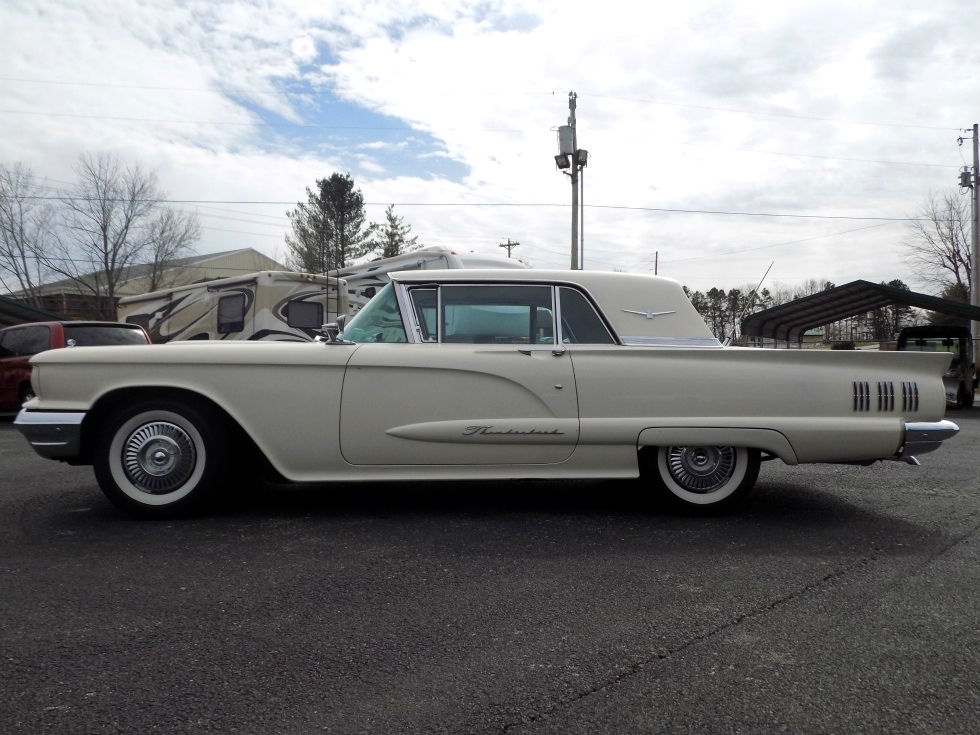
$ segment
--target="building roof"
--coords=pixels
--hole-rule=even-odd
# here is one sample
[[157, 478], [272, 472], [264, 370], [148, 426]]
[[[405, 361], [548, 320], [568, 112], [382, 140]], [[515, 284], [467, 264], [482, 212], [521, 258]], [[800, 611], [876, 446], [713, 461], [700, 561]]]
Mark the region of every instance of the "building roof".
[[742, 335], [749, 337], [765, 337], [777, 340], [800, 341], [804, 332], [851, 317], [861, 315], [878, 308], [897, 305], [914, 307], [980, 322], [980, 308], [954, 301], [881, 284], [876, 284], [862, 280], [858, 280], [750, 315], [742, 321]]
[[[284, 266], [252, 248], [241, 249], [198, 255], [177, 259], [168, 264], [167, 272], [179, 271], [185, 278], [220, 277], [264, 270], [285, 270]], [[152, 268], [150, 264], [140, 264], [126, 267], [116, 287], [116, 296], [122, 296], [145, 293]], [[80, 292], [79, 285], [74, 279], [68, 278], [42, 284], [39, 289], [42, 295]], [[94, 287], [96, 277], [102, 275], [93, 273], [82, 276], [89, 289]], [[183, 278], [177, 278], [174, 283], [181, 285], [187, 281]], [[24, 294], [20, 292], [8, 294], [16, 298]], [[163, 279], [168, 282], [172, 279]]]

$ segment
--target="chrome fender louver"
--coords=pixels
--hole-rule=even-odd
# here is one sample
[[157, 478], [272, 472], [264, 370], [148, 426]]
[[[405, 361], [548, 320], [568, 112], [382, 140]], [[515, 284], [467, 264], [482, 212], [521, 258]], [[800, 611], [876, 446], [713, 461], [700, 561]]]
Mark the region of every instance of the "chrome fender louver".
[[[891, 412], [896, 410], [896, 404], [897, 394], [894, 382], [890, 381], [877, 381], [876, 411], [883, 412]], [[867, 381], [854, 381], [852, 385], [853, 399], [853, 411], [858, 412], [870, 412], [875, 399], [870, 389], [872, 385]], [[917, 412], [919, 408], [919, 391], [917, 382], [904, 380], [901, 384], [901, 402], [900, 411], [905, 412]]]

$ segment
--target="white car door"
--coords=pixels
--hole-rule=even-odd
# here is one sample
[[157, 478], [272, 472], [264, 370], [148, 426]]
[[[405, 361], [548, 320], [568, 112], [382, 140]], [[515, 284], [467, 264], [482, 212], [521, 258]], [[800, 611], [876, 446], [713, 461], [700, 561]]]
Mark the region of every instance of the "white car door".
[[[443, 286], [441, 298], [434, 287], [410, 291], [415, 320], [409, 328], [421, 330], [423, 343], [364, 342], [353, 354], [346, 369], [341, 406], [341, 451], [346, 461], [358, 465], [474, 465], [559, 463], [571, 456], [578, 439], [578, 409], [572, 362], [564, 347], [554, 343], [552, 289], [548, 286]], [[352, 322], [352, 331], [363, 337], [363, 320]], [[397, 305], [389, 292], [389, 297], [388, 306]], [[391, 330], [380, 336], [391, 340]], [[439, 312], [441, 329], [435, 329]]]

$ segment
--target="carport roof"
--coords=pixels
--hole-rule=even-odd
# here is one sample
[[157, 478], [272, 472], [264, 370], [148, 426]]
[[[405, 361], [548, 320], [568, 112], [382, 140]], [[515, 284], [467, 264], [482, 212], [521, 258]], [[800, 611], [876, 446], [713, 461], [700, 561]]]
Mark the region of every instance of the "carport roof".
[[980, 322], [980, 308], [954, 301], [862, 280], [859, 280], [750, 315], [742, 321], [742, 335], [772, 338], [776, 340], [799, 341], [807, 330], [819, 327], [879, 308], [898, 304], [937, 312]]
[[6, 327], [28, 322], [57, 320], [61, 321], [71, 319], [64, 315], [37, 308], [7, 296], [0, 296], [0, 327]]

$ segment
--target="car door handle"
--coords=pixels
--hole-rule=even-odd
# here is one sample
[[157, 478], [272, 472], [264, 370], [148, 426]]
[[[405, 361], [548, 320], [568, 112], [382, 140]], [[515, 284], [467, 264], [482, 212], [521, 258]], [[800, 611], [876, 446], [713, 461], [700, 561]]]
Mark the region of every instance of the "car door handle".
[[558, 347], [540, 348], [519, 348], [518, 351], [522, 354], [530, 356], [532, 353], [539, 352], [548, 352], [557, 357], [563, 356], [566, 350], [563, 346], [556, 346]]

